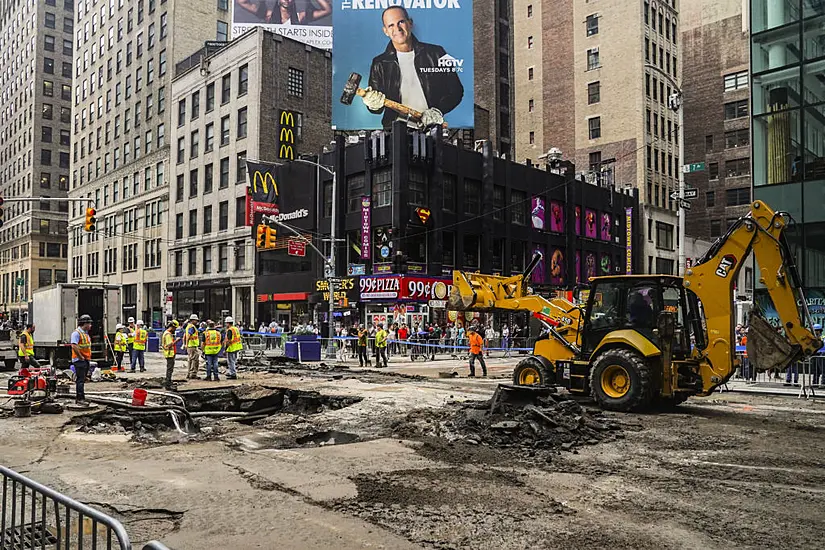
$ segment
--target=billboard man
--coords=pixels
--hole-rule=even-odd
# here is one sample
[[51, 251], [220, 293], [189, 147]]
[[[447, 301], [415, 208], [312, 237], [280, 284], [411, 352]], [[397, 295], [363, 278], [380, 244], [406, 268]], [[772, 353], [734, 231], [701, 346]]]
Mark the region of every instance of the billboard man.
[[443, 125], [443, 115], [453, 110], [462, 100], [464, 89], [456, 71], [428, 71], [428, 69], [439, 69], [442, 58], [451, 59], [442, 46], [420, 42], [413, 33], [413, 21], [403, 6], [391, 6], [382, 12], [383, 32], [390, 40], [385, 51], [373, 59], [370, 72], [369, 85], [362, 99], [366, 107], [375, 114], [383, 112], [382, 125], [388, 130], [398, 115], [383, 106], [385, 98], [399, 102], [422, 113], [421, 126]]
[[332, 13], [332, 7], [329, 0], [315, 0], [321, 8], [316, 9], [309, 1], [299, 11], [294, 0], [278, 0], [273, 7], [265, 0], [236, 0], [236, 6], [245, 10], [256, 16], [261, 22], [269, 24], [294, 25], [307, 25]]

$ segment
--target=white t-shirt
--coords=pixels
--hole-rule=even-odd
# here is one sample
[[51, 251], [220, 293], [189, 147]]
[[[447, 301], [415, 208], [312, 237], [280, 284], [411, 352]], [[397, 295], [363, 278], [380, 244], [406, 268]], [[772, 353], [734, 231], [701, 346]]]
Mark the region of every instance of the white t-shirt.
[[396, 52], [400, 68], [401, 76], [401, 103], [421, 112], [428, 108], [428, 104], [415, 67], [415, 51], [409, 52]]

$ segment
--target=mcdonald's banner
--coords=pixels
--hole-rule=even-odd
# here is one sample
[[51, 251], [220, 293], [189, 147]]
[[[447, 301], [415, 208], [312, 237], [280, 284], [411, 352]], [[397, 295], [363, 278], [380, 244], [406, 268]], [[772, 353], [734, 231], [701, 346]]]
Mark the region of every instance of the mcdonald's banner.
[[[316, 170], [313, 166], [289, 162], [281, 164], [247, 160], [250, 185], [248, 189], [246, 208], [246, 223], [250, 225], [253, 239], [256, 233], [256, 226], [261, 222], [263, 215], [275, 216], [278, 220], [298, 229], [307, 230], [314, 230], [317, 205], [316, 198]], [[283, 228], [278, 228], [279, 237], [288, 235]]]
[[274, 164], [247, 161], [247, 167], [250, 183], [251, 181], [251, 197], [253, 202], [257, 202], [275, 204], [279, 203], [279, 192], [277, 180], [278, 174], [278, 166]]
[[296, 131], [296, 116], [292, 111], [280, 110], [279, 125], [280, 126], [278, 148], [278, 158], [286, 160], [290, 160], [294, 159]]

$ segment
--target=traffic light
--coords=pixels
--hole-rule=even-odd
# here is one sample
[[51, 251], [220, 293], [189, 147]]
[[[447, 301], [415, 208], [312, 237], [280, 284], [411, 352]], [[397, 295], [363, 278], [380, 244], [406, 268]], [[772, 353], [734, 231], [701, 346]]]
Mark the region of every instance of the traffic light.
[[265, 248], [270, 249], [275, 248], [276, 234], [277, 233], [276, 229], [271, 228], [266, 226]]
[[271, 228], [264, 224], [258, 224], [256, 232], [257, 235], [256, 240], [256, 248], [260, 250], [266, 250], [275, 248], [276, 230]]
[[4, 214], [2, 206], [3, 206], [4, 200], [1, 196], [0, 199], [0, 227], [2, 227], [4, 222]]
[[93, 208], [87, 208], [85, 216], [84, 230], [87, 232], [94, 232], [96, 229], [96, 210]]

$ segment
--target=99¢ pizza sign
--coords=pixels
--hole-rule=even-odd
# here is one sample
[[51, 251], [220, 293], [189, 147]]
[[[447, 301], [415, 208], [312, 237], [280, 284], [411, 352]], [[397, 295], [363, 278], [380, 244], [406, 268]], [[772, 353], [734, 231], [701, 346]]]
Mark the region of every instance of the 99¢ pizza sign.
[[386, 276], [362, 276], [359, 283], [361, 301], [406, 301], [427, 302], [431, 300], [446, 300], [451, 289], [452, 280], [447, 278], [423, 277], [396, 275], [388, 275]]

